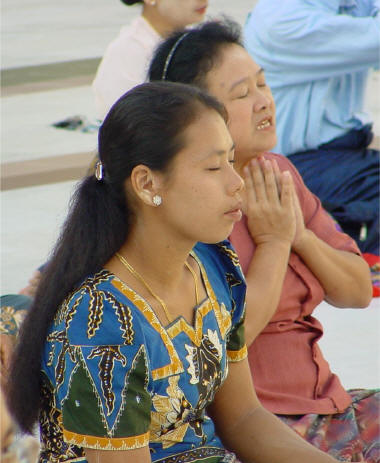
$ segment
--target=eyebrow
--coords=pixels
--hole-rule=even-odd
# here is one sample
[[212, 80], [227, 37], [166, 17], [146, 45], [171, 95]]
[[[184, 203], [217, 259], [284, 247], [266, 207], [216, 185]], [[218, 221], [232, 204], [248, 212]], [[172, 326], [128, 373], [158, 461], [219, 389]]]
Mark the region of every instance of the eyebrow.
[[[212, 151], [209, 155], [210, 156], [215, 154], [220, 155], [224, 155], [226, 152], [226, 150], [214, 150], [216, 151]], [[227, 152], [230, 152], [234, 150], [235, 148], [235, 143], [233, 143], [229, 151]]]
[[[233, 91], [235, 88], [249, 79], [249, 76], [245, 76], [232, 84], [229, 90], [229, 92]], [[255, 76], [259, 76], [258, 75], [263, 73], [264, 72], [264, 68], [260, 67], [255, 74]]]

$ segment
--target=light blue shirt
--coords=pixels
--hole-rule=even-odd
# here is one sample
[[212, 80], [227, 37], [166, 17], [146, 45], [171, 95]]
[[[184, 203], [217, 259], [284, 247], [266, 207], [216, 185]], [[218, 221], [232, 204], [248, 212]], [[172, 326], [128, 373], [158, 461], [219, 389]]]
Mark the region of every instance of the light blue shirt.
[[267, 81], [272, 90], [276, 102], [278, 141], [275, 151], [285, 155], [316, 148], [320, 145], [340, 136], [352, 129], [359, 128], [371, 122], [369, 115], [363, 113], [363, 102], [368, 72], [370, 68], [379, 68], [380, 52], [380, 0], [259, 0], [256, 6], [248, 16], [244, 29], [244, 40], [246, 48], [253, 58], [264, 68]]

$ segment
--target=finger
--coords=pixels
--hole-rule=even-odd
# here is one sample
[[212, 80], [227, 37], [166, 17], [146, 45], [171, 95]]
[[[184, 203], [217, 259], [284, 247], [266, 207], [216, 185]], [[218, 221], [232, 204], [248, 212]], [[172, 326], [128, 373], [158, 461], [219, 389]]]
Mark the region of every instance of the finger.
[[245, 166], [243, 169], [243, 176], [245, 187], [247, 197], [248, 201], [256, 201], [256, 195], [254, 186], [253, 181], [251, 169], [250, 170], [249, 166]]
[[261, 164], [254, 158], [249, 165], [253, 181], [253, 184], [256, 196], [256, 200], [259, 202], [267, 201], [267, 196], [264, 176]]
[[270, 160], [273, 168], [276, 180], [278, 191], [280, 196], [281, 190], [281, 172], [277, 162], [275, 159], [272, 159]]
[[295, 213], [301, 218], [303, 223], [304, 221], [304, 219], [302, 210], [299, 198], [293, 181], [293, 201]]
[[279, 193], [272, 163], [265, 159], [264, 164], [264, 174], [266, 193], [268, 200], [273, 204], [279, 204], [280, 200], [279, 199]]
[[294, 191], [293, 180], [289, 171], [285, 171], [281, 173], [281, 205], [286, 209], [292, 209], [293, 207], [293, 201]]

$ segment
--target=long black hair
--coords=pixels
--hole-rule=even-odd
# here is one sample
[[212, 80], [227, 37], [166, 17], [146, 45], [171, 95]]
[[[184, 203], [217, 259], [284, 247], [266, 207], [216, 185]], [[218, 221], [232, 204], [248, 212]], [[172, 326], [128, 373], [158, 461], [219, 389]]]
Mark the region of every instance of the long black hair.
[[124, 185], [136, 165], [143, 164], [156, 171], [168, 171], [171, 162], [175, 156], [185, 145], [184, 130], [206, 109], [215, 110], [226, 120], [226, 112], [223, 106], [212, 97], [192, 86], [163, 82], [141, 84], [121, 97], [112, 107], [99, 130], [98, 147], [99, 157], [104, 169], [104, 176], [101, 181], [91, 174], [82, 180], [73, 196], [69, 213], [38, 288], [34, 302], [20, 329], [19, 339], [12, 362], [7, 390], [8, 402], [11, 412], [23, 431], [32, 432], [33, 425], [37, 421], [40, 406], [41, 360], [47, 332], [60, 305], [88, 275], [98, 272], [123, 244], [127, 238], [134, 217], [126, 196]]
[[202, 23], [192, 28], [186, 28], [182, 30], [178, 30], [173, 33], [165, 40], [161, 42], [155, 51], [151, 60], [148, 75], [149, 81], [159, 81], [163, 80], [196, 85], [201, 88], [207, 89], [206, 80], [207, 73], [217, 65], [220, 55], [220, 51], [227, 45], [235, 44], [243, 47], [242, 34], [240, 25], [231, 19], [226, 17], [222, 19], [210, 21]]

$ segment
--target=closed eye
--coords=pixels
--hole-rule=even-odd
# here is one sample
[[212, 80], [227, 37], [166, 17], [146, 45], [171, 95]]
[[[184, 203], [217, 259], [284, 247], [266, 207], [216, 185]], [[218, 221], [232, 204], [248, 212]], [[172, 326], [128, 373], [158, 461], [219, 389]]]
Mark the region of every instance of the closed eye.
[[257, 81], [257, 87], [266, 87], [267, 85], [265, 78], [265, 76], [262, 72], [259, 76], [258, 80]]
[[237, 99], [241, 99], [245, 98], [249, 95], [249, 91], [247, 90], [245, 93], [238, 96]]
[[[221, 170], [221, 167], [211, 167], [213, 168], [209, 168], [206, 170], [211, 171], [217, 171]], [[236, 159], [232, 159], [228, 160], [228, 163], [232, 165], [234, 165], [236, 161], [234, 160]]]

